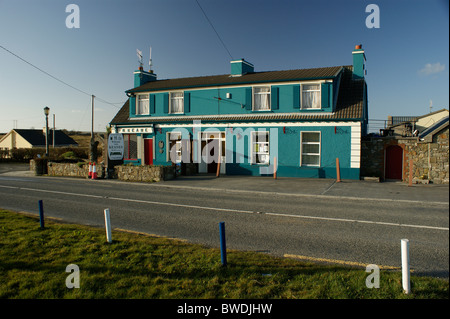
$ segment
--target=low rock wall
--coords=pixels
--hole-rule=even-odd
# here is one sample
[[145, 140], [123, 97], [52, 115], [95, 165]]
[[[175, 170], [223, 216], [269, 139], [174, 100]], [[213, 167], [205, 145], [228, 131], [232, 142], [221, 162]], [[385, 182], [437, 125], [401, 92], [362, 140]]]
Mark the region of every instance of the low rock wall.
[[[112, 178], [125, 181], [144, 182], [156, 182], [173, 179], [175, 178], [175, 166], [145, 166], [123, 165], [114, 167], [114, 174]], [[89, 168], [88, 162], [82, 165], [75, 163], [61, 163], [49, 162], [47, 165], [47, 176], [62, 176], [69, 177], [88, 178]], [[96, 166], [97, 178], [105, 178], [105, 171], [102, 164], [97, 164]], [[30, 163], [30, 170], [35, 172], [36, 166], [33, 159]]]
[[175, 166], [141, 166], [125, 165], [115, 166], [115, 176], [117, 176], [117, 179], [125, 181], [146, 182], [156, 182], [173, 179], [175, 178]]

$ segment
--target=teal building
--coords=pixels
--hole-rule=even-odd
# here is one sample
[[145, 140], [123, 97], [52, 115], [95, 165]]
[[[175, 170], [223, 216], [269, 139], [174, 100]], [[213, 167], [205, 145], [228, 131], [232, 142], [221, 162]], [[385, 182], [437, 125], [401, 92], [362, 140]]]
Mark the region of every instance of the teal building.
[[255, 71], [254, 65], [243, 59], [231, 61], [229, 74], [159, 80], [152, 70], [147, 72], [140, 67], [134, 74], [134, 87], [126, 91], [128, 99], [110, 123], [113, 132], [123, 134], [125, 146], [124, 162], [139, 165], [169, 165], [173, 163], [191, 163], [199, 173], [215, 173], [218, 169], [221, 174], [265, 176], [276, 172], [279, 177], [336, 178], [337, 171], [336, 163], [339, 158], [340, 178], [345, 179], [359, 179], [361, 162], [361, 137], [367, 134], [368, 112], [364, 49], [359, 45], [352, 51], [353, 65], [261, 72]]

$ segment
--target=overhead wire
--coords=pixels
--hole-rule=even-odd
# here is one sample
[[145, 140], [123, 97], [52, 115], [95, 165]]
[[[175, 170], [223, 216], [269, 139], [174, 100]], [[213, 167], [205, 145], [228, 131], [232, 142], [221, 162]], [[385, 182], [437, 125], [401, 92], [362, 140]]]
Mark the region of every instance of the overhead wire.
[[227, 52], [228, 54], [231, 58], [233, 61], [233, 57], [227, 47], [212, 23], [208, 17], [206, 13], [201, 6], [198, 0], [196, 0], [197, 4], [203, 13], [205, 17], [216, 34], [218, 38]]
[[116, 104], [122, 104], [125, 102], [117, 103], [112, 103], [98, 97], [93, 94], [89, 93], [78, 88], [56, 77], [51, 74], [40, 68], [28, 61], [1, 45], [0, 44], [0, 48], [24, 62], [29, 65], [50, 77], [59, 82], [83, 94], [90, 96], [95, 96], [96, 100], [100, 101], [100, 102], [108, 104], [113, 106], [116, 108], [120, 109], [121, 108], [115, 105]]

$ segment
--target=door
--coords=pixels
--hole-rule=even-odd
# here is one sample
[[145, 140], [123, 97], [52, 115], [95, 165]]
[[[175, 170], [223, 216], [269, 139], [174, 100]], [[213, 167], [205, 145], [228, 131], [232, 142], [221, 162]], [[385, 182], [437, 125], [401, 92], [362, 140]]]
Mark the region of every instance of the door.
[[391, 179], [402, 180], [403, 174], [403, 150], [400, 146], [396, 145], [392, 145], [386, 148], [385, 179]]
[[199, 152], [199, 156], [201, 160], [199, 167], [199, 173], [212, 173], [216, 174], [217, 170], [218, 163], [220, 162], [220, 174], [226, 174], [225, 143], [226, 138], [224, 132], [202, 132], [201, 137], [201, 146]]
[[153, 139], [144, 139], [144, 157], [145, 165], [153, 165]]

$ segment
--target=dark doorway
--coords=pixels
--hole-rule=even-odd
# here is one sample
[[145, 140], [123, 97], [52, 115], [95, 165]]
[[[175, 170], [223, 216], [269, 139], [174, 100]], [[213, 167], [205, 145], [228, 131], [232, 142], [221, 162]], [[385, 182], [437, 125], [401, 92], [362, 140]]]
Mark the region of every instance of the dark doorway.
[[153, 165], [153, 139], [144, 139], [144, 151], [145, 165]]
[[392, 145], [386, 148], [386, 156], [385, 175], [385, 179], [389, 179], [402, 180], [403, 174], [403, 150], [401, 146], [396, 145]]

